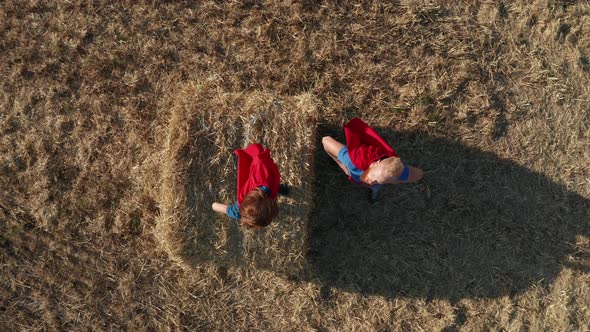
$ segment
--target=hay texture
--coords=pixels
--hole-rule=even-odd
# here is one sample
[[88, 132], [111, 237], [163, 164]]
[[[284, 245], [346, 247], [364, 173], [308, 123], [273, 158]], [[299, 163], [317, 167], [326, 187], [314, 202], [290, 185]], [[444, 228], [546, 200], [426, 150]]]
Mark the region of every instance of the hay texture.
[[[224, 94], [212, 84], [186, 84], [172, 99], [172, 110], [164, 147], [162, 166], [161, 212], [156, 229], [156, 236], [162, 246], [172, 259], [187, 268], [207, 261], [224, 266], [243, 265], [286, 273], [295, 273], [301, 269], [304, 256], [306, 224], [312, 208], [312, 161], [315, 140], [316, 122], [314, 103], [308, 94], [294, 97], [278, 97], [264, 92]], [[211, 208], [212, 202], [234, 203], [236, 198], [237, 157], [233, 154], [234, 150], [256, 142], [272, 150], [271, 155], [279, 167], [282, 182], [292, 187], [289, 197], [279, 196], [279, 216], [270, 226], [260, 230], [249, 230], [224, 215], [217, 214]]]

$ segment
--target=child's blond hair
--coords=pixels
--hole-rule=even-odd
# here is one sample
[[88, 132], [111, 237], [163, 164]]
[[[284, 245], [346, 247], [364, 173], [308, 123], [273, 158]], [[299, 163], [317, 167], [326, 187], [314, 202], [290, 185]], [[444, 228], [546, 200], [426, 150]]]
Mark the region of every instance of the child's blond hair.
[[[402, 173], [404, 169], [404, 165], [399, 157], [390, 157], [380, 161], [378, 168], [386, 175], [388, 179], [397, 179]], [[370, 168], [364, 172], [361, 176], [361, 181], [366, 182], [367, 175], [372, 172], [377, 170], [374, 168]]]

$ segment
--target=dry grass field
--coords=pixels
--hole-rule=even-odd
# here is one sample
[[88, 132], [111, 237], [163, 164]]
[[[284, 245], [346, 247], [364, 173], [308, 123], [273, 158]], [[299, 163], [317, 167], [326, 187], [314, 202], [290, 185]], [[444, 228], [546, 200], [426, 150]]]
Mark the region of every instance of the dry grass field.
[[[90, 330], [311, 331], [590, 331], [590, 2], [562, 0], [504, 1], [386, 1], [368, 2], [328, 1], [69, 1], [0, 1], [0, 331]], [[327, 134], [343, 140], [342, 123], [357, 115], [376, 128], [409, 164], [425, 169], [425, 178], [417, 184], [386, 187], [384, 200], [371, 207], [362, 188], [354, 187], [321, 150], [320, 138]], [[231, 152], [254, 140], [271, 147], [284, 179], [293, 189], [292, 196], [279, 198], [281, 213], [276, 223], [261, 231], [246, 230], [209, 209], [212, 201], [233, 202], [235, 194], [236, 159]]]

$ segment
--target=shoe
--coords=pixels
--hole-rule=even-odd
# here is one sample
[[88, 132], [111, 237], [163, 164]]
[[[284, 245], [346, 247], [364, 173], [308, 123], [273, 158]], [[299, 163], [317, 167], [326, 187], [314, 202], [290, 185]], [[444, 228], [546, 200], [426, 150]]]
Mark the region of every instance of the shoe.
[[382, 199], [382, 194], [381, 187], [380, 187], [375, 190], [372, 188], [369, 189], [369, 203], [372, 205], [378, 202]]
[[289, 196], [290, 192], [290, 187], [286, 184], [280, 184], [279, 189], [279, 195], [285, 196]]

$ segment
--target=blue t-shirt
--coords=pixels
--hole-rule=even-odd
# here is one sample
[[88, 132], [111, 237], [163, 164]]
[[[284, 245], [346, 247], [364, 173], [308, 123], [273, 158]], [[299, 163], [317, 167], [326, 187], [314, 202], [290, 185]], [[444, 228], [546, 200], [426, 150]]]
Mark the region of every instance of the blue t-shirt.
[[[358, 183], [362, 183], [360, 176], [365, 172], [360, 169], [351, 161], [348, 150], [345, 145], [338, 153], [337, 158], [348, 170], [349, 174], [352, 178], [352, 179]], [[378, 191], [384, 185], [378, 184], [370, 187], [372, 191]]]
[[360, 169], [351, 161], [348, 150], [346, 146], [343, 146], [338, 153], [337, 158], [348, 170], [350, 175], [356, 182], [360, 183], [362, 182], [360, 178], [364, 171]]
[[[231, 218], [234, 219], [239, 220], [241, 216], [240, 215], [239, 208], [239, 204], [237, 201], [233, 204], [228, 206], [226, 210], [226, 214]], [[265, 186], [260, 186], [257, 188], [260, 188], [263, 192], [269, 196], [271, 195], [271, 189]]]

